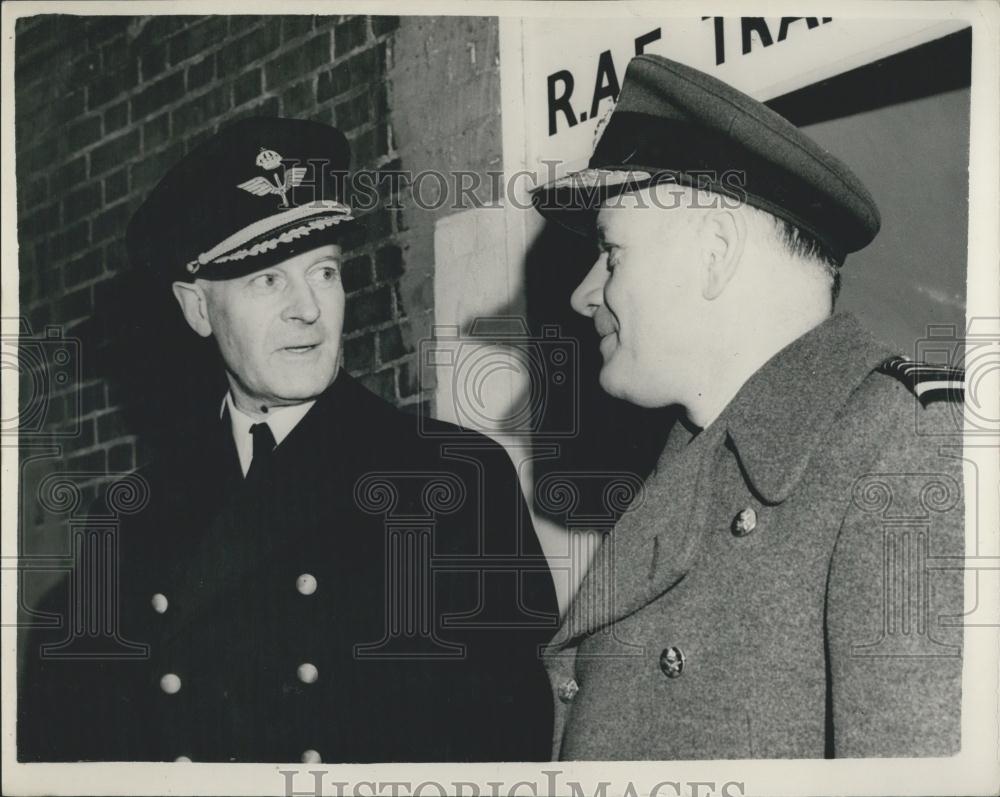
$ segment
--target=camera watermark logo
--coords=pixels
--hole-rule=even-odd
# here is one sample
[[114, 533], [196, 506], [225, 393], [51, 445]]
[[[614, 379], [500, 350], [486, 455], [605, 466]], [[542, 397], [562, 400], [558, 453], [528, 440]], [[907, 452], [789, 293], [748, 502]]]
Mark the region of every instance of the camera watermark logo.
[[[102, 660], [146, 659], [150, 646], [125, 639], [121, 632], [120, 609], [119, 529], [122, 516], [140, 513], [149, 504], [150, 490], [148, 482], [138, 473], [116, 474], [77, 471], [51, 473], [38, 485], [38, 503], [48, 511], [66, 516], [71, 550], [65, 557], [24, 557], [18, 562], [22, 573], [43, 569], [68, 572], [68, 587], [62, 615], [40, 614], [24, 606], [33, 626], [64, 629], [65, 635], [61, 641], [41, 645], [37, 653], [42, 659]], [[107, 486], [104, 496], [105, 511], [85, 510], [81, 485], [87, 481], [110, 476], [117, 477]]]
[[[438, 395], [438, 416], [456, 423], [465, 430], [494, 435], [563, 438], [576, 436], [579, 429], [579, 362], [577, 341], [561, 336], [559, 326], [544, 325], [538, 335], [532, 335], [524, 319], [516, 317], [477, 318], [464, 336], [456, 326], [435, 326], [433, 339], [420, 341], [419, 360], [421, 383], [445, 385]], [[456, 434], [453, 429], [443, 429], [422, 419], [421, 433], [430, 436]]]
[[961, 485], [957, 479], [942, 473], [869, 473], [855, 481], [852, 496], [853, 504], [864, 513], [878, 518], [881, 524], [881, 608], [878, 635], [875, 639], [852, 646], [852, 655], [864, 657], [879, 656], [908, 657], [958, 657], [961, 648], [936, 638], [941, 619], [941, 608], [934, 599], [941, 585], [934, 576], [953, 579], [955, 588], [960, 590], [961, 570], [955, 563], [957, 551], [936, 552], [933, 544], [935, 526], [949, 522], [947, 515], [952, 514], [952, 525], [962, 528], [963, 505]]
[[28, 319], [2, 318], [0, 322], [0, 367], [3, 379], [17, 379], [19, 384], [19, 400], [14, 414], [0, 419], [0, 434], [50, 438], [75, 437], [80, 433], [81, 398], [81, 344], [77, 338], [66, 336], [59, 326], [47, 326], [38, 334], [34, 334]]

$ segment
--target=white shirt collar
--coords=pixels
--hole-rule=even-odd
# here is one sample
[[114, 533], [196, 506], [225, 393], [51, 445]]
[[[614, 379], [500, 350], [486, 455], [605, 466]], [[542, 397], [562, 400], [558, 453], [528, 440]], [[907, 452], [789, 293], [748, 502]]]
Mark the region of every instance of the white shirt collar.
[[264, 422], [269, 426], [278, 446], [308, 412], [315, 403], [316, 399], [299, 404], [272, 408], [264, 419], [256, 419], [236, 408], [231, 392], [227, 391], [220, 406], [220, 419], [228, 406], [232, 432], [244, 477], [249, 469], [253, 452], [253, 438], [249, 428], [254, 424]]

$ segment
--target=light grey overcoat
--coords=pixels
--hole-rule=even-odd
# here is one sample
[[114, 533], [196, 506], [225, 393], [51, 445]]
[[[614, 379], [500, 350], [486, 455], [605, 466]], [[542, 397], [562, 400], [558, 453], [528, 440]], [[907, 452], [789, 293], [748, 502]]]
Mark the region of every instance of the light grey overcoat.
[[945, 755], [958, 750], [960, 728], [963, 507], [960, 402], [919, 400], [905, 380], [877, 369], [893, 352], [878, 343], [850, 315], [836, 315], [774, 356], [746, 384], [714, 423], [694, 437], [678, 424], [642, 494], [602, 545], [546, 654], [557, 709], [553, 757], [570, 760]]

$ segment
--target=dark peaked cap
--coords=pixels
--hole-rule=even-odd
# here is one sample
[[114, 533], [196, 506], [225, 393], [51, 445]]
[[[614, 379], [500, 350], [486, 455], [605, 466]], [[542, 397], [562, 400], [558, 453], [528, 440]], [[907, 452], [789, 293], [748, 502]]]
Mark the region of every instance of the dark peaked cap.
[[661, 180], [696, 185], [736, 198], [786, 220], [816, 237], [838, 260], [870, 243], [880, 228], [880, 216], [875, 201], [858, 177], [845, 165], [775, 111], [716, 78], [661, 56], [644, 54], [630, 60], [618, 100], [585, 171], [576, 172], [535, 189], [532, 201], [541, 213], [578, 229], [587, 223], [587, 215], [573, 211], [595, 210], [605, 199]]
[[248, 274], [334, 239], [339, 224], [353, 218], [344, 196], [351, 149], [343, 133], [330, 125], [304, 120], [261, 117], [235, 121], [197, 145], [167, 172], [132, 217], [127, 230], [127, 250], [133, 267], [150, 268], [167, 280], [227, 279]]

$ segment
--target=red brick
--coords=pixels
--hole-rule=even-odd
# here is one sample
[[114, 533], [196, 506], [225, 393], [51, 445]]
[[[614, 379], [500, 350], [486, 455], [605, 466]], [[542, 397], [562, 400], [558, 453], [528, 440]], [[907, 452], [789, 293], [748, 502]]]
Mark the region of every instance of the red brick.
[[372, 273], [371, 258], [367, 255], [361, 255], [344, 262], [341, 271], [341, 281], [346, 292], [352, 292], [372, 284]]
[[82, 221], [74, 226], [58, 232], [50, 239], [49, 255], [53, 260], [57, 260], [76, 255], [86, 249], [89, 243], [89, 225], [87, 221]]
[[156, 149], [170, 139], [170, 113], [165, 113], [154, 118], [142, 126], [142, 144], [144, 151], [150, 152]]
[[374, 361], [374, 334], [365, 334], [358, 337], [344, 339], [344, 366], [350, 373], [368, 372], [372, 369]]
[[128, 202], [121, 202], [105, 210], [93, 219], [91, 227], [91, 241], [95, 244], [113, 236], [124, 236], [127, 223], [132, 213], [132, 209]]
[[148, 47], [140, 53], [140, 77], [143, 82], [148, 82], [153, 78], [161, 74], [165, 71], [167, 64], [167, 49], [165, 45], [160, 44], [156, 44]]
[[325, 72], [319, 74], [317, 86], [317, 101], [322, 102], [348, 91], [351, 87], [350, 68], [348, 62], [344, 62]]
[[120, 165], [138, 154], [140, 147], [140, 138], [138, 129], [134, 129], [129, 132], [111, 139], [93, 149], [90, 154], [90, 172], [91, 176], [99, 175], [113, 167]]
[[378, 362], [383, 364], [397, 360], [413, 352], [413, 348], [406, 343], [402, 329], [398, 325], [380, 331], [377, 336], [378, 342]]
[[178, 32], [169, 39], [169, 63], [174, 66], [180, 62], [203, 53], [226, 39], [228, 22], [225, 16], [221, 15], [207, 18]]
[[180, 98], [184, 93], [184, 77], [183, 72], [176, 72], [157, 81], [146, 88], [132, 98], [132, 118], [138, 120], [147, 116]]
[[103, 73], [87, 85], [87, 109], [94, 109], [118, 98], [138, 85], [138, 63], [132, 62], [115, 71]]
[[262, 70], [258, 68], [239, 76], [233, 83], [234, 105], [239, 106], [260, 97], [262, 90]]
[[64, 281], [67, 287], [73, 287], [99, 276], [103, 273], [103, 258], [100, 250], [92, 250], [86, 254], [69, 262], [65, 267], [64, 276]]
[[364, 44], [368, 35], [368, 25], [366, 16], [355, 16], [335, 26], [334, 30], [335, 42], [335, 53], [338, 58]]
[[378, 15], [374, 15], [370, 18], [373, 34], [376, 37], [388, 34], [396, 30], [399, 26], [399, 16]]
[[322, 65], [330, 62], [331, 58], [329, 33], [322, 33], [303, 43], [296, 45], [292, 49], [269, 62], [265, 66], [265, 85], [268, 90], [285, 83], [313, 70]]
[[131, 185], [137, 190], [146, 191], [159, 181], [169, 168], [183, 157], [184, 151], [183, 142], [179, 141], [167, 148], [146, 156], [131, 164]]
[[393, 319], [393, 297], [391, 291], [386, 285], [371, 292], [364, 294], [355, 294], [347, 301], [344, 327], [346, 332], [350, 332], [389, 321]]
[[127, 194], [129, 189], [128, 184], [128, 170], [125, 165], [122, 168], [107, 175], [103, 182], [103, 200], [105, 204], [109, 204], [121, 198]]
[[295, 118], [306, 113], [315, 106], [315, 97], [313, 89], [313, 82], [311, 78], [307, 79], [291, 86], [284, 90], [281, 95], [282, 115]]
[[48, 179], [43, 175], [34, 178], [24, 177], [18, 181], [18, 199], [19, 209], [29, 208], [33, 208], [42, 203], [48, 197]]
[[49, 205], [41, 207], [18, 221], [18, 233], [21, 240], [33, 238], [53, 232], [59, 227], [61, 215], [59, 202], [55, 202]]
[[104, 122], [104, 131], [105, 135], [115, 132], [125, 126], [128, 122], [129, 118], [127, 101], [123, 101], [106, 109], [103, 116]]
[[97, 450], [72, 456], [67, 461], [70, 470], [77, 473], [83, 473], [104, 474], [107, 472], [105, 450], [99, 449]]
[[410, 362], [404, 362], [399, 365], [397, 370], [398, 378], [398, 393], [401, 398], [407, 398], [416, 395], [421, 391], [420, 380], [420, 369], [416, 367]]
[[225, 45], [218, 53], [218, 70], [221, 75], [233, 74], [249, 64], [263, 57], [277, 48], [280, 42], [280, 29], [278, 24], [272, 20], [268, 20], [261, 28], [254, 30], [234, 41]]
[[307, 35], [313, 30], [315, 23], [315, 16], [311, 15], [290, 15], [281, 18], [282, 41], [286, 42], [292, 39]]
[[134, 445], [130, 442], [113, 445], [107, 452], [109, 470], [113, 472], [131, 472], [135, 467], [135, 452]]
[[338, 127], [345, 132], [352, 130], [370, 121], [370, 108], [369, 95], [365, 93], [356, 96], [348, 100], [337, 104], [335, 108], [335, 118]]
[[126, 420], [126, 416], [124, 412], [117, 409], [98, 415], [96, 419], [97, 425], [97, 438], [103, 442], [111, 441], [128, 435], [130, 431]]
[[190, 91], [197, 89], [205, 85], [215, 78], [215, 55], [212, 54], [207, 57], [193, 63], [187, 68], [186, 75], [186, 80], [187, 90]]
[[174, 136], [182, 136], [190, 131], [203, 126], [209, 121], [221, 115], [230, 108], [230, 94], [228, 86], [218, 86], [211, 90], [185, 103], [173, 111], [172, 117]]
[[[52, 194], [68, 190], [86, 178], [86, 156], [81, 155], [59, 166], [52, 174], [50, 184]], [[24, 168], [25, 164], [19, 157], [19, 166]]]
[[376, 266], [376, 278], [380, 281], [387, 281], [399, 278], [403, 272], [403, 268], [402, 251], [397, 245], [388, 245], [381, 248], [377, 251], [375, 260]]
[[74, 319], [84, 318], [89, 315], [92, 310], [92, 294], [89, 287], [85, 287], [62, 296], [55, 304], [55, 312], [59, 319], [64, 322]]
[[98, 181], [80, 187], [66, 194], [63, 200], [63, 224], [69, 224], [100, 209], [102, 200], [101, 195], [101, 185]]

